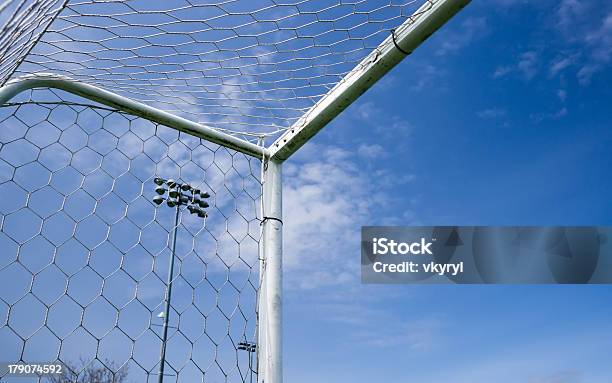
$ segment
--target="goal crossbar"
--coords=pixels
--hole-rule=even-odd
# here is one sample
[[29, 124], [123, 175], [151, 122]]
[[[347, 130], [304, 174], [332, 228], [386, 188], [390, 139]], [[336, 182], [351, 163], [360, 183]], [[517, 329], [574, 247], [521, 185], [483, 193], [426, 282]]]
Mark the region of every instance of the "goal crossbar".
[[59, 89], [74, 94], [115, 109], [152, 121], [205, 140], [233, 149], [237, 151], [261, 159], [269, 156], [267, 149], [247, 141], [207, 126], [161, 110], [131, 99], [86, 83], [73, 80], [67, 77], [43, 73], [23, 76], [10, 81], [4, 86], [0, 88], [0, 105], [4, 104], [20, 93], [30, 89], [39, 88], [48, 88]]

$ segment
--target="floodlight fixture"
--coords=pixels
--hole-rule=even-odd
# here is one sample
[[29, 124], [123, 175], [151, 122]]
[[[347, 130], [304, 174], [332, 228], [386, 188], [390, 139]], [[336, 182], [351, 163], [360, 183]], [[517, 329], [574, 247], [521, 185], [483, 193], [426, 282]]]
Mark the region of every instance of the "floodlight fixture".
[[155, 192], [160, 195], [163, 195], [167, 190], [162, 186], [158, 186], [155, 188]]
[[173, 198], [169, 198], [167, 201], [167, 205], [170, 207], [174, 207], [178, 205], [179, 203], [179, 201], [177, 199]]
[[171, 188], [169, 192], [169, 196], [172, 198], [177, 198], [180, 194], [179, 190], [175, 188]]
[[172, 188], [176, 187], [177, 183], [174, 179], [168, 179], [166, 182], [167, 185], [171, 188]]
[[155, 177], [154, 179], [154, 183], [157, 185], [161, 186], [162, 185], [166, 182], [166, 180], [160, 177]]
[[153, 198], [153, 202], [158, 205], [161, 205], [159, 204], [163, 203], [164, 199], [162, 196], [158, 195], [154, 197]]
[[202, 209], [197, 206], [193, 205], [189, 205], [188, 208], [188, 209], [191, 214], [196, 214], [201, 218], [205, 218], [207, 217], [207, 213]]

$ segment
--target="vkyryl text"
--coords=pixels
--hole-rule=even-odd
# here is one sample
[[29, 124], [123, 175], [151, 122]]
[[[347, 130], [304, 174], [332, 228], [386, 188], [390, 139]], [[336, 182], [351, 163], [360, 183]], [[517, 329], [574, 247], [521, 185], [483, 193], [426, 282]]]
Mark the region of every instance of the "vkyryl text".
[[[372, 266], [375, 273], [419, 273], [419, 263], [411, 261], [405, 261], [407, 262], [393, 263], [374, 262]], [[463, 273], [464, 268], [463, 261], [456, 264], [443, 264], [434, 262], [430, 262], [422, 265], [422, 271], [426, 273], [435, 274], [442, 276], [447, 275], [455, 276], [460, 273]]]

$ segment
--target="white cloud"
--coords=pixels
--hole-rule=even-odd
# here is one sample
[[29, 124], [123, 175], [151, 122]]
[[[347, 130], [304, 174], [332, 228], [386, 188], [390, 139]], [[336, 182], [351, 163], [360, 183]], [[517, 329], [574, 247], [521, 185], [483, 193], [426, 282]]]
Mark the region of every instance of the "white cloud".
[[498, 78], [503, 77], [512, 72], [513, 68], [512, 66], [500, 66], [496, 68], [492, 75], [493, 78]]
[[567, 96], [567, 91], [563, 89], [559, 89], [558, 91], [557, 89], [557, 97], [558, 97], [560, 101], [564, 102], [566, 100]]
[[580, 84], [584, 86], [588, 85], [592, 82], [591, 81], [593, 75], [600, 70], [600, 65], [588, 64], [581, 67], [581, 68], [577, 73], [577, 77]]
[[575, 45], [574, 49], [578, 52], [574, 56], [575, 60], [571, 63], [578, 67], [576, 74], [579, 83], [584, 86], [589, 85], [593, 76], [600, 71], [607, 67], [612, 59], [612, 11], [592, 2], [583, 2], [576, 0], [562, 0], [557, 9], [556, 16], [556, 23], [557, 31], [565, 38], [567, 42]]
[[[359, 280], [360, 268], [360, 229], [362, 225], [371, 224], [391, 223], [384, 219], [384, 211], [393, 207], [393, 216], [402, 217], [403, 221], [393, 223], [402, 224], [415, 221], [415, 214], [410, 211], [411, 200], [418, 193], [402, 192], [401, 207], [407, 211], [403, 212], [393, 206], [397, 197], [396, 188], [407, 188], [414, 178], [413, 174], [375, 168], [373, 163], [387, 156], [386, 140], [391, 140], [395, 143], [408, 140], [412, 127], [397, 115], [383, 111], [376, 102], [358, 102], [351, 107], [349, 113], [334, 123], [350, 126], [356, 122], [366, 129], [370, 129], [377, 138], [374, 142], [353, 142], [355, 149], [350, 151], [334, 145], [318, 145], [312, 142], [305, 145], [284, 166], [283, 208], [284, 212], [284, 255], [287, 287], [295, 291], [313, 290], [323, 286], [346, 287]], [[339, 142], [355, 140], [353, 134]]]
[[377, 133], [382, 133], [385, 137], [389, 138], [406, 137], [410, 135], [412, 131], [412, 125], [405, 120], [399, 119], [394, 119], [392, 123], [388, 127], [382, 125], [377, 128]]
[[417, 81], [409, 88], [414, 91], [418, 91], [422, 90], [429, 85], [436, 79], [440, 77], [444, 72], [433, 65], [427, 64], [418, 68], [416, 72], [417, 77]]
[[592, 48], [592, 52], [591, 53], [594, 59], [601, 62], [606, 62], [610, 61], [612, 54], [612, 12], [610, 12], [601, 22], [598, 27], [586, 35], [585, 40]]
[[575, 23], [577, 19], [581, 18], [586, 12], [587, 8], [583, 3], [577, 0], [561, 0], [557, 12], [557, 22], [559, 27], [563, 29], [569, 28]]
[[290, 284], [295, 283], [300, 288], [312, 288], [324, 285], [332, 285], [345, 282], [349, 279], [356, 280], [359, 263], [359, 224], [367, 222], [373, 211], [381, 203], [376, 196], [379, 191], [366, 172], [359, 168], [351, 158], [352, 153], [336, 147], [316, 147], [317, 155], [307, 162], [290, 162], [285, 165], [284, 201], [285, 221], [284, 241], [285, 247], [285, 265], [289, 273], [288, 277]]
[[538, 54], [534, 51], [528, 51], [520, 54], [519, 60], [517, 64], [517, 68], [527, 80], [531, 80], [538, 72]]
[[486, 19], [483, 17], [471, 17], [462, 22], [460, 30], [451, 34], [444, 35], [442, 39], [443, 41], [439, 49], [437, 50], [436, 54], [441, 56], [456, 52], [470, 44], [475, 39], [485, 34], [487, 30]]
[[370, 120], [374, 118], [382, 112], [373, 102], [365, 102], [363, 103], [357, 103], [356, 107], [353, 109], [357, 117], [366, 120]]
[[575, 63], [576, 59], [576, 56], [561, 56], [552, 61], [551, 65], [549, 69], [549, 74], [551, 78], [556, 76]]
[[341, 118], [353, 120], [357, 123], [362, 124], [366, 124], [375, 131], [378, 137], [384, 139], [391, 139], [396, 143], [398, 138], [405, 139], [411, 134], [412, 126], [404, 119], [397, 115], [390, 115], [386, 113], [373, 102], [358, 102], [351, 106], [350, 112], [345, 114]]
[[[571, 75], [575, 75], [580, 85], [586, 86], [590, 84], [593, 77], [599, 72], [607, 68], [612, 60], [612, 10], [608, 7], [596, 5], [595, 3], [575, 0], [561, 0], [556, 7], [554, 18], [554, 27], [552, 32], [558, 35], [564, 43], [561, 50], [558, 45], [553, 45], [549, 48], [544, 47], [526, 51], [520, 54], [516, 64], [498, 66], [492, 74], [492, 78], [500, 78], [514, 72], [522, 75], [525, 79], [530, 80], [538, 75], [549, 54], [556, 56], [549, 62], [547, 71], [550, 78], [564, 75], [572, 69]], [[560, 49], [561, 53], [557, 54]]]
[[[341, 285], [359, 280], [360, 262], [360, 226], [374, 223], [380, 211], [389, 207], [393, 200], [390, 192], [393, 188], [408, 182], [402, 175], [393, 178], [363, 166], [355, 154], [337, 147], [307, 144], [295, 159], [285, 164], [284, 173], [283, 207], [284, 211], [284, 262], [287, 272], [287, 284], [288, 288], [309, 289], [332, 285]], [[369, 155], [381, 153], [382, 147], [362, 145], [362, 151]]]
[[587, 32], [584, 38], [584, 42], [589, 49], [589, 58], [583, 65], [577, 74], [580, 85], [586, 85], [590, 84], [592, 76], [607, 66], [612, 60], [612, 12], [610, 12], [602, 20], [597, 27]]
[[511, 73], [518, 73], [524, 77], [527, 81], [533, 79], [539, 70], [539, 59], [537, 51], [530, 50], [524, 52], [519, 55], [518, 60], [516, 64], [499, 66], [495, 70], [492, 74], [491, 77], [495, 79], [504, 77]]
[[530, 117], [533, 121], [537, 123], [541, 122], [545, 120], [556, 120], [560, 119], [568, 114], [568, 111], [566, 107], [563, 107], [554, 112], [542, 113], [536, 113], [531, 115]]
[[377, 144], [362, 144], [358, 147], [357, 151], [360, 156], [369, 159], [374, 159], [379, 158], [385, 155], [385, 149], [381, 145]]

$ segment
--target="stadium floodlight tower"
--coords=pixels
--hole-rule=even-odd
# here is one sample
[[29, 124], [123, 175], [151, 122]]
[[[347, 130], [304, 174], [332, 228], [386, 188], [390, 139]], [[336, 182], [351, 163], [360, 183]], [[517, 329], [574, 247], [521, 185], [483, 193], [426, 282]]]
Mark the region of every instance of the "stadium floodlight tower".
[[[461, 9], [470, 0], [426, 0], [342, 2], [315, 0], [277, 2], [172, 0], [110, 2], [58, 0], [11, 0], [0, 5], [0, 129], [0, 186], [22, 195], [27, 202], [15, 201], [15, 209], [0, 206], [1, 238], [18, 256], [0, 260], [0, 272], [28, 273], [24, 296], [5, 297], [0, 290], [0, 301], [9, 306], [9, 317], [20, 313], [12, 308], [33, 297], [27, 313], [40, 307], [43, 328], [58, 333], [50, 320], [62, 298], [46, 299], [35, 283], [46, 275], [55, 272], [70, 306], [86, 316], [69, 335], [95, 339], [92, 358], [100, 363], [116, 357], [134, 373], [150, 374], [135, 347], [144, 335], [131, 332], [130, 314], [135, 322], [139, 310], [148, 310], [148, 296], [139, 292], [140, 283], [157, 283], [154, 265], [149, 273], [137, 278], [128, 261], [137, 256], [155, 263], [154, 242], [162, 234], [155, 217], [145, 223], [152, 197], [143, 195], [147, 182], [161, 174], [197, 181], [192, 186], [158, 178], [154, 203], [160, 205], [167, 190], [169, 207], [183, 205], [203, 219], [207, 214], [182, 193], [200, 188], [213, 194], [206, 226], [190, 231], [192, 258], [181, 259], [179, 274], [173, 276], [174, 250], [173, 246], [164, 320], [167, 331], [172, 281], [180, 278], [182, 289], [191, 289], [191, 306], [174, 310], [180, 315], [178, 336], [162, 340], [162, 354], [168, 342], [168, 356], [188, 355], [189, 361], [169, 361], [178, 376], [190, 380], [247, 381], [239, 349], [257, 354], [257, 382], [282, 383], [282, 163]], [[41, 270], [30, 271], [23, 262], [29, 245], [35, 239], [53, 249], [56, 259]], [[19, 318], [11, 318], [1, 326], [16, 334], [13, 360], [25, 360], [22, 351], [36, 334], [19, 330]], [[95, 256], [103, 249], [122, 258], [113, 273], [101, 271]], [[94, 314], [103, 319], [104, 310], [115, 312], [110, 331], [98, 334], [87, 321]], [[62, 253], [86, 254], [87, 264], [65, 272]], [[137, 285], [131, 301], [117, 303], [109, 288]], [[102, 284], [93, 299], [80, 298], [87, 290], [78, 287], [84, 280]], [[60, 361], [69, 350], [67, 337], [54, 335]], [[254, 336], [249, 336], [248, 292], [253, 291]], [[230, 307], [221, 297], [237, 293], [239, 305]], [[249, 263], [247, 242], [255, 242], [253, 263]], [[205, 289], [214, 296], [212, 306], [199, 292]], [[226, 324], [214, 335], [215, 321]], [[47, 192], [47, 205], [35, 204]], [[54, 211], [51, 206], [55, 198], [61, 202]], [[257, 192], [247, 187], [256, 179]], [[215, 275], [226, 274], [216, 286]], [[188, 270], [188, 261], [200, 266]], [[232, 279], [244, 274], [246, 282]], [[254, 173], [252, 162], [261, 166]], [[245, 339], [237, 346], [233, 339]]]
[[[164, 375], [168, 332], [170, 315], [172, 292], [172, 288], [174, 280], [174, 272], [176, 253], [177, 236], [179, 225], [181, 206], [186, 206], [189, 213], [203, 219], [207, 218], [207, 214], [204, 209], [210, 206], [205, 200], [211, 195], [185, 183], [180, 183], [172, 179], [164, 179], [160, 177], [154, 177], [155, 188], [155, 195], [152, 200], [156, 205], [160, 205], [165, 201], [170, 208], [175, 208], [175, 215], [173, 227], [172, 242], [167, 278], [164, 310], [161, 314], [163, 321], [160, 354], [158, 383], [163, 383]], [[169, 197], [164, 197], [167, 191]], [[164, 186], [168, 186], [167, 190]]]

